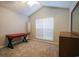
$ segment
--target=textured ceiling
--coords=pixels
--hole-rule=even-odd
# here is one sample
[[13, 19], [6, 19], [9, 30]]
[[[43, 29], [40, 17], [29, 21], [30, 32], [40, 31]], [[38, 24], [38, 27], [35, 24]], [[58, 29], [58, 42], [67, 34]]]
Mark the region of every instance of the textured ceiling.
[[25, 3], [24, 3], [20, 1], [0, 1], [0, 6], [3, 7], [7, 8], [22, 14], [28, 16], [29, 16], [38, 10], [43, 6], [54, 7], [67, 8], [71, 8], [71, 7], [74, 2], [75, 1], [39, 1], [40, 4], [38, 5], [28, 6], [26, 1]]

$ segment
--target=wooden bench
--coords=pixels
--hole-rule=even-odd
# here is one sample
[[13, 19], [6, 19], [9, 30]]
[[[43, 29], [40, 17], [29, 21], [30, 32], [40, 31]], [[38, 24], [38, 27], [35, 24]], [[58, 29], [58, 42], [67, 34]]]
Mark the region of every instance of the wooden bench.
[[26, 40], [27, 35], [29, 35], [29, 33], [18, 33], [16, 34], [10, 34], [6, 35], [6, 37], [8, 40], [8, 47], [12, 49], [14, 48], [12, 42], [12, 41], [16, 40], [18, 40], [14, 38], [19, 38], [23, 37], [23, 42], [27, 42], [27, 38]]

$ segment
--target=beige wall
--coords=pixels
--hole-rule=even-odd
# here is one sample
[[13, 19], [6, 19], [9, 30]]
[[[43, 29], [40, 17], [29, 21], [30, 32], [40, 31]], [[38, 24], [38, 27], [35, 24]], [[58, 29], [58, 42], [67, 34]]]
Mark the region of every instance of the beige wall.
[[59, 34], [59, 33], [64, 31], [67, 32], [69, 31], [69, 9], [59, 8], [46, 7], [42, 7], [41, 9], [32, 15], [30, 16], [31, 28], [31, 37], [34, 38], [35, 38], [35, 20], [38, 19], [45, 18], [49, 18], [50, 17], [54, 19], [54, 39], [57, 40], [58, 40]]
[[5, 35], [8, 34], [19, 33], [23, 32], [21, 33], [25, 32], [23, 33], [27, 32], [27, 26], [26, 28], [27, 23], [27, 19], [28, 19], [26, 16], [22, 15], [10, 10], [2, 7], [0, 7], [0, 48], [4, 43], [5, 39]]

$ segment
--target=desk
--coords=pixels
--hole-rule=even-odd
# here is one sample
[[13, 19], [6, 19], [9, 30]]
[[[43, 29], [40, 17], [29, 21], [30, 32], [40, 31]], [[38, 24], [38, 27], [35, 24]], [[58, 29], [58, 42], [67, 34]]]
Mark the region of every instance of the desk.
[[68, 32], [62, 32], [60, 33], [59, 42], [59, 56], [62, 57], [74, 57], [79, 56], [79, 36], [76, 35], [72, 33]]
[[13, 49], [13, 46], [12, 41], [16, 39], [14, 38], [18, 38], [23, 37], [23, 42], [27, 42], [27, 38], [26, 40], [27, 35], [29, 35], [29, 33], [18, 33], [16, 34], [10, 34], [6, 35], [6, 37], [8, 40], [8, 47], [12, 49]]

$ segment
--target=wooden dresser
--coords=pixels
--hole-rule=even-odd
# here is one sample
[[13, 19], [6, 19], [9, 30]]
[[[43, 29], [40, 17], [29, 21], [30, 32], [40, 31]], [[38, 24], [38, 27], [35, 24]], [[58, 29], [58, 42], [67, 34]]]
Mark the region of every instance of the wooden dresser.
[[59, 42], [59, 56], [62, 57], [74, 57], [79, 56], [79, 36], [76, 35], [69, 32], [62, 32], [60, 33]]

